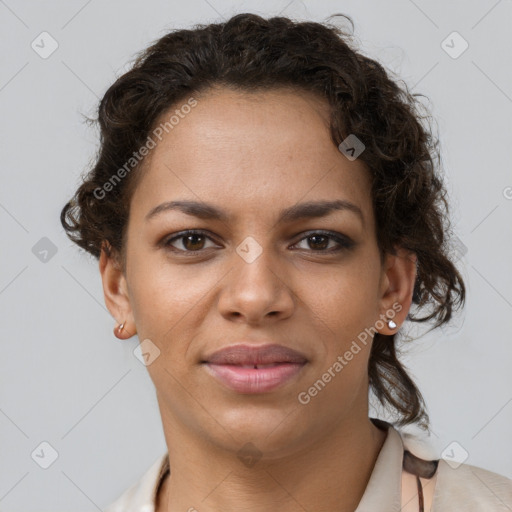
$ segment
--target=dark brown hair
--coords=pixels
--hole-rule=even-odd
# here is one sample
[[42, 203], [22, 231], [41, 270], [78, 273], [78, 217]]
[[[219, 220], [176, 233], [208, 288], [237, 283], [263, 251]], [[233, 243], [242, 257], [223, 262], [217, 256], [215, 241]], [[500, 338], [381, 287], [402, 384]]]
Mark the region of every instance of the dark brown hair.
[[[391, 77], [382, 65], [358, 52], [352, 34], [331, 23], [297, 22], [284, 17], [265, 18], [252, 14], [239, 14], [222, 23], [197, 25], [193, 29], [172, 31], [138, 54], [131, 69], [112, 84], [99, 103], [97, 122], [101, 129], [100, 148], [93, 167], [86, 175], [74, 196], [62, 209], [61, 222], [70, 239], [98, 259], [102, 250], [119, 258], [125, 268], [125, 240], [130, 201], [145, 160], [138, 165], [104, 197], [98, 198], [98, 192], [147, 140], [157, 121], [171, 108], [193, 96], [217, 86], [252, 92], [287, 87], [311, 92], [329, 104], [331, 138], [336, 146], [352, 133], [365, 144], [365, 148], [360, 157], [372, 175], [372, 198], [377, 230], [377, 240], [382, 260], [386, 252], [395, 253], [394, 246], [400, 246], [417, 254], [417, 276], [412, 303], [426, 315], [416, 318], [409, 311], [408, 320], [416, 322], [436, 321], [433, 329], [449, 321], [455, 308], [465, 302], [465, 284], [449, 255], [450, 226], [447, 196], [439, 171], [440, 165], [439, 141], [422, 121], [431, 119], [421, 115], [420, 94], [411, 94], [405, 83]], [[428, 430], [429, 419], [422, 395], [398, 359], [395, 337], [375, 333], [368, 367], [370, 387], [382, 405], [390, 405], [398, 415], [396, 424], [402, 426], [413, 422]]]

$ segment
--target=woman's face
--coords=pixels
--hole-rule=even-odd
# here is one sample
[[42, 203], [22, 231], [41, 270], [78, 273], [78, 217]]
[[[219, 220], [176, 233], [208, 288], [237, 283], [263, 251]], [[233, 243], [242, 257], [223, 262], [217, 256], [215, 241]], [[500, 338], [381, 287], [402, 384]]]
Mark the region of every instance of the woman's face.
[[[367, 368], [372, 336], [361, 334], [377, 324], [379, 332], [390, 333], [381, 321], [399, 298], [406, 312], [414, 277], [409, 268], [408, 281], [401, 280], [400, 267], [392, 282], [380, 264], [371, 199], [369, 174], [361, 160], [350, 161], [329, 138], [327, 105], [309, 94], [280, 90], [250, 94], [221, 89], [196, 97], [197, 104], [157, 143], [131, 201], [126, 252], [126, 274], [119, 277], [119, 293], [109, 305], [117, 318], [137, 333], [148, 354], [148, 370], [154, 383], [164, 425], [234, 450], [249, 441], [272, 457], [316, 441], [343, 421], [361, 422], [367, 417], [368, 391]], [[270, 389], [245, 382], [242, 373], [263, 371], [237, 368], [233, 385], [218, 378], [207, 361], [216, 350], [242, 343], [249, 346], [278, 344], [301, 353], [306, 363], [285, 366], [288, 377]], [[175, 201], [195, 203], [182, 208], [163, 209], [149, 216], [157, 206]], [[301, 211], [303, 205], [338, 201], [339, 208], [312, 207]], [[314, 391], [309, 391], [327, 371], [332, 376]], [[206, 206], [221, 213], [220, 220], [206, 210]], [[198, 230], [195, 236], [183, 237], [184, 230]], [[344, 357], [352, 349], [352, 357]]]

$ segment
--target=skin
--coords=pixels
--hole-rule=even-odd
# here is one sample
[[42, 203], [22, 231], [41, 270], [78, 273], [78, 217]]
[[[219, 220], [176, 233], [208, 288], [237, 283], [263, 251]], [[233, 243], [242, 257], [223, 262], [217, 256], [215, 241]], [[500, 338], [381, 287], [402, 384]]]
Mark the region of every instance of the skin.
[[[368, 417], [368, 361], [372, 338], [353, 358], [306, 406], [298, 402], [298, 394], [309, 389], [365, 329], [375, 325], [398, 302], [402, 309], [392, 318], [400, 327], [411, 305], [417, 257], [402, 250], [380, 263], [370, 191], [370, 176], [362, 160], [348, 161], [329, 137], [327, 104], [309, 93], [282, 89], [248, 94], [219, 88], [195, 97], [199, 104], [153, 148], [130, 204], [125, 273], [114, 257], [100, 256], [100, 266], [106, 305], [119, 323], [125, 322], [124, 331], [115, 334], [123, 340], [137, 333], [140, 340], [150, 339], [161, 353], [147, 368], [155, 386], [172, 470], [158, 494], [157, 511], [252, 511], [280, 510], [353, 511], [362, 497], [387, 432], [374, 426]], [[207, 354], [242, 340], [258, 345], [270, 340], [301, 351], [309, 361], [297, 376], [272, 392], [253, 395], [237, 393], [218, 382], [199, 364]], [[347, 200], [361, 208], [364, 222], [351, 210], [335, 211], [323, 217], [276, 223], [281, 210], [304, 201]], [[147, 212], [162, 202], [181, 199], [210, 202], [232, 215], [227, 222], [197, 218], [173, 209], [146, 221]], [[235, 250], [248, 235], [261, 245], [262, 254], [249, 264]], [[354, 247], [328, 252], [338, 245], [334, 239], [310, 239], [316, 230], [329, 230], [352, 239]], [[206, 230], [209, 237], [173, 240], [174, 251], [158, 244], [187, 229]], [[251, 468], [240, 461], [236, 454], [250, 441], [262, 456]], [[394, 332], [385, 323], [377, 330], [385, 335]], [[185, 255], [195, 248], [200, 254]]]

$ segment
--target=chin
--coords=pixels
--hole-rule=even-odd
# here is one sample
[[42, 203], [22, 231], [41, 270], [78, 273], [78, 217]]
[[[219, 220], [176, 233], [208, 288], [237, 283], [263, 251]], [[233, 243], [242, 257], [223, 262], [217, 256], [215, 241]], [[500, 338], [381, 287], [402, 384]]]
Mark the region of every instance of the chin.
[[241, 445], [251, 442], [266, 453], [282, 451], [284, 447], [298, 441], [302, 436], [299, 428], [300, 424], [290, 408], [271, 406], [266, 407], [259, 405], [250, 407], [239, 407], [222, 411], [220, 407], [216, 409], [217, 413], [215, 418], [228, 434], [227, 441], [231, 444], [235, 440]]

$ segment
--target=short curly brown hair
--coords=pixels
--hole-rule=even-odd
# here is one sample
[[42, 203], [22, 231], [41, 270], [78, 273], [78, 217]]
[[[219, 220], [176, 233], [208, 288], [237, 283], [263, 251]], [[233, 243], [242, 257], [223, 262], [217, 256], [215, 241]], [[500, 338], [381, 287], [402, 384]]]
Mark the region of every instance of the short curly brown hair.
[[[337, 146], [350, 134], [356, 135], [366, 146], [360, 157], [372, 175], [372, 199], [377, 230], [377, 240], [382, 260], [386, 252], [394, 254], [396, 245], [411, 251], [417, 255], [417, 276], [412, 299], [418, 310], [430, 310], [426, 316], [418, 318], [409, 313], [407, 319], [416, 322], [436, 320], [434, 328], [449, 321], [455, 307], [465, 303], [465, 285], [449, 253], [450, 228], [447, 194], [438, 171], [440, 167], [439, 141], [422, 121], [431, 117], [420, 115], [419, 94], [411, 94], [406, 84], [392, 79], [381, 64], [361, 54], [354, 45], [353, 34], [332, 23], [299, 22], [283, 17], [264, 18], [253, 14], [237, 14], [226, 22], [195, 26], [191, 29], [171, 31], [138, 54], [131, 69], [112, 84], [100, 101], [97, 120], [101, 129], [100, 148], [95, 163], [70, 201], [63, 207], [60, 220], [69, 238], [98, 259], [102, 250], [119, 258], [125, 270], [125, 240], [130, 200], [143, 168], [144, 159], [104, 198], [97, 193], [145, 142], [158, 119], [172, 107], [190, 97], [217, 86], [252, 92], [287, 87], [312, 92], [330, 104], [330, 128], [332, 141]], [[428, 430], [429, 419], [422, 395], [398, 359], [395, 337], [375, 333], [368, 368], [370, 387], [382, 405], [392, 406], [399, 426], [415, 423]], [[354, 26], [350, 16], [336, 14], [347, 19]]]

